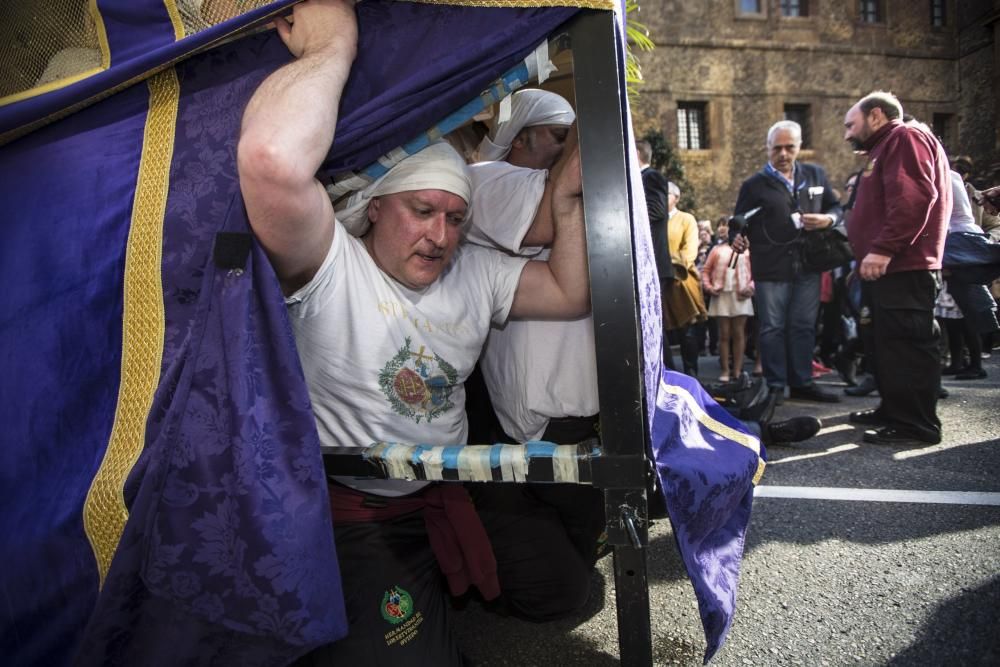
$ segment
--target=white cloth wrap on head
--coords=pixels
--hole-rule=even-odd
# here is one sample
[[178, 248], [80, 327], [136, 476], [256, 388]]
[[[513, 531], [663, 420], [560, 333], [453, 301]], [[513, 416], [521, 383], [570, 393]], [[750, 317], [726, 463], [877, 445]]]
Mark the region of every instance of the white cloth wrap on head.
[[536, 89], [528, 89], [515, 92], [512, 97], [510, 118], [498, 124], [493, 132], [482, 139], [478, 149], [478, 161], [502, 160], [509, 153], [512, 143], [519, 132], [526, 127], [542, 125], [571, 125], [575, 119], [575, 114], [569, 103], [558, 94]]
[[335, 207], [336, 217], [353, 236], [361, 236], [369, 229], [368, 206], [372, 198], [401, 192], [420, 190], [442, 190], [462, 197], [467, 203], [471, 201], [471, 183], [465, 160], [446, 142], [437, 142], [402, 160], [385, 174], [362, 190], [356, 192]]

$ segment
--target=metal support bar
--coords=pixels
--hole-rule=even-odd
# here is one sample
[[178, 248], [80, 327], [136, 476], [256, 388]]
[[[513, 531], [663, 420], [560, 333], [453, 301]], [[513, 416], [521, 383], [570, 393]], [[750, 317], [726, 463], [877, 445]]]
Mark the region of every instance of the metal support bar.
[[[613, 555], [616, 587], [616, 603], [619, 638], [620, 664], [628, 666], [652, 665], [652, 643], [649, 616], [648, 582], [646, 572], [645, 550], [627, 546], [615, 546]], [[635, 621], [645, 618], [645, 623]]]
[[583, 173], [583, 187], [599, 390], [602, 450], [610, 466], [597, 457], [592, 464], [594, 484], [604, 489], [608, 537], [614, 548], [617, 615], [621, 658], [624, 665], [652, 665], [652, 653], [645, 551], [648, 538], [646, 529], [645, 464], [648, 438], [644, 418], [643, 367], [624, 136], [623, 88], [614, 14], [610, 12], [582, 12], [571, 26], [577, 118]]

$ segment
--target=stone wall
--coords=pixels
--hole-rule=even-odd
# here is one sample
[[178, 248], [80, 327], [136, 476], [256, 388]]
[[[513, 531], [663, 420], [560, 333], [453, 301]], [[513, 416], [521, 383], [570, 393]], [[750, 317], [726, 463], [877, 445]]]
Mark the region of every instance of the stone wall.
[[677, 102], [705, 102], [709, 145], [707, 150], [679, 151], [699, 205], [695, 216], [709, 219], [731, 212], [741, 182], [764, 165], [766, 133], [771, 124], [783, 118], [784, 104], [810, 105], [811, 146], [799, 158], [825, 166], [836, 188], [861, 164], [843, 140], [843, 115], [856, 100], [873, 89], [888, 89], [900, 96], [906, 111], [931, 124], [936, 113], [951, 115], [945, 135], [950, 152], [972, 154], [979, 165], [997, 161], [996, 99], [992, 92], [996, 82], [995, 24], [983, 24], [1000, 0], [949, 0], [947, 27], [931, 28], [928, 3], [910, 0], [884, 0], [885, 23], [871, 26], [857, 21], [857, 0], [810, 0], [813, 15], [803, 18], [780, 17], [778, 0], [764, 0], [765, 13], [748, 18], [738, 13], [739, 0], [645, 1], [638, 17], [649, 28], [656, 50], [639, 55], [646, 81], [633, 114], [637, 135], [656, 128], [677, 145]]

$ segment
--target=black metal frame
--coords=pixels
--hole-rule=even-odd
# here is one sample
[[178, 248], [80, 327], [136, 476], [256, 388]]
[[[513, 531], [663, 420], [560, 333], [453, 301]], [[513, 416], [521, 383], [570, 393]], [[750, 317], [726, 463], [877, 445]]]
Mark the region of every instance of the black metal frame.
[[576, 47], [573, 52], [578, 127], [583, 173], [583, 187], [600, 403], [601, 440], [604, 455], [593, 461], [593, 485], [604, 489], [609, 543], [613, 545], [620, 654], [622, 665], [652, 665], [652, 652], [645, 550], [648, 543], [645, 479], [647, 464], [648, 433], [645, 424], [645, 400], [642, 352], [625, 147], [624, 113], [621, 102], [624, 92], [623, 63], [618, 62], [616, 17], [610, 12], [584, 12], [571, 24], [571, 41]]
[[[645, 482], [648, 469], [648, 434], [645, 424], [645, 400], [642, 352], [626, 159], [624, 112], [621, 102], [624, 93], [623, 64], [618, 61], [617, 29], [613, 12], [583, 11], [569, 23], [570, 42], [578, 47], [573, 52], [576, 106], [583, 175], [584, 210], [587, 234], [600, 406], [601, 442], [600, 455], [588, 456], [589, 447], [581, 447], [577, 461], [581, 483], [590, 483], [604, 490], [608, 541], [613, 546], [617, 614], [621, 663], [627, 665], [652, 665], [652, 652], [645, 550], [648, 542]], [[326, 471], [331, 474], [385, 477], [385, 468], [354, 448], [323, 447]], [[530, 481], [552, 481], [552, 464], [544, 460], [531, 461], [527, 474]], [[420, 467], [414, 466], [414, 475], [420, 477]]]

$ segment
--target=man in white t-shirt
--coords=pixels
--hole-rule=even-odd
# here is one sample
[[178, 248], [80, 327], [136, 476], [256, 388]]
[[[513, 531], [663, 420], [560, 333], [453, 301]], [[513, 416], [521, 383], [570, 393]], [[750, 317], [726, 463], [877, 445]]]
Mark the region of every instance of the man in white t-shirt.
[[[599, 407], [592, 317], [570, 319], [527, 319], [514, 317], [493, 327], [479, 364], [502, 433], [490, 433], [492, 441], [525, 442], [539, 439], [568, 445], [596, 437]], [[496, 124], [480, 144], [477, 157], [481, 160], [470, 168], [473, 183], [472, 224], [468, 238], [471, 243], [500, 251], [505, 257], [550, 258], [555, 230], [563, 221], [553, 218], [550, 203], [555, 185], [549, 170], [557, 171], [569, 154], [564, 149], [574, 130], [575, 113], [567, 100], [552, 92], [527, 88], [512, 95], [509, 118]], [[540, 620], [555, 618], [568, 610], [550, 606], [547, 592], [519, 579], [522, 570], [505, 571], [503, 564], [531, 558], [535, 550], [544, 549], [568, 569], [587, 572], [597, 559], [599, 538], [604, 530], [604, 503], [602, 491], [580, 484], [479, 485], [471, 490], [476, 506], [494, 544], [509, 545], [514, 553], [498, 555], [500, 582], [505, 589], [525, 590], [518, 598], [523, 607], [511, 605], [514, 612]], [[547, 530], [533, 541], [523, 531], [524, 516], [551, 516]], [[504, 537], [507, 532], [521, 532], [521, 541]]]
[[[273, 73], [257, 88], [244, 114], [237, 155], [241, 188], [251, 226], [270, 260], [285, 294], [323, 443], [361, 448], [381, 440], [453, 445], [465, 442], [464, 385], [492, 322], [501, 323], [508, 317], [580, 317], [590, 308], [582, 213], [579, 155], [574, 147], [552, 176], [551, 206], [556, 238], [549, 261], [529, 261], [462, 244], [471, 186], [462, 159], [446, 145], [436, 145], [406, 159], [336, 212], [315, 174], [332, 145], [340, 97], [350, 72], [357, 45], [357, 24], [351, 0], [309, 0], [295, 6], [293, 24], [277, 18], [277, 31], [296, 59]], [[443, 568], [455, 595], [474, 582], [487, 599], [497, 594], [495, 564], [482, 526], [461, 486], [340, 479], [330, 485], [336, 538], [350, 628], [346, 638], [332, 645], [322, 659], [343, 664], [460, 664], [461, 658], [447, 624], [447, 601], [441, 581]], [[578, 585], [559, 563], [540, 563], [557, 588]]]
[[[576, 115], [567, 101], [555, 93], [531, 89], [513, 93], [510, 118], [500, 124], [484, 139], [477, 153], [481, 161], [470, 167], [473, 185], [472, 224], [467, 238], [471, 243], [497, 249], [514, 256], [544, 259], [549, 256], [555, 222], [551, 217], [549, 172], [559, 160]], [[589, 315], [573, 321], [553, 321], [514, 319], [491, 331], [481, 362], [490, 396], [504, 432], [518, 443], [541, 438], [552, 419], [596, 416], [599, 409], [592, 319]]]

